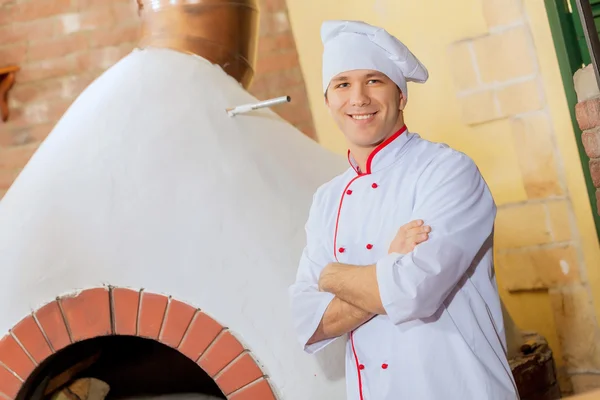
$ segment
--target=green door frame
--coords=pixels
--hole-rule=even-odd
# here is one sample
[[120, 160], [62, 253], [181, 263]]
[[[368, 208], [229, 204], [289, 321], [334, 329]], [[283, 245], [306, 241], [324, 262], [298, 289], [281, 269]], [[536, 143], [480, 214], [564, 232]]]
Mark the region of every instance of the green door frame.
[[586, 54], [578, 41], [578, 32], [584, 33], [581, 25], [578, 12], [575, 4], [571, 2], [573, 13], [569, 10], [568, 0], [544, 0], [559, 64], [560, 71], [565, 91], [582, 167], [597, 234], [600, 239], [600, 216], [597, 211], [596, 190], [593, 183], [589, 166], [589, 158], [585, 151], [582, 140], [582, 132], [578, 125], [575, 115], [575, 107], [577, 100], [573, 79], [575, 72], [581, 68], [586, 60], [588, 64], [590, 59], [589, 53]]

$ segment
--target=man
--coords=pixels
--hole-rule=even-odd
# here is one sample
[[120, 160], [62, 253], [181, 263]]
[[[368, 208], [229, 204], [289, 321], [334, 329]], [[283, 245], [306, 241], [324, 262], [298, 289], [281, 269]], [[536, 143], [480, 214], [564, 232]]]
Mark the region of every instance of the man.
[[290, 288], [293, 317], [300, 342], [307, 353], [315, 353], [340, 336], [348, 333], [346, 363], [347, 397], [352, 400], [503, 400], [519, 398], [507, 360], [501, 307], [494, 274], [492, 243], [496, 208], [489, 190], [476, 166], [469, 157], [444, 145], [427, 141], [408, 131], [404, 123], [403, 111], [407, 103], [407, 81], [426, 82], [428, 71], [403, 44], [383, 29], [355, 21], [328, 21], [322, 25], [323, 55], [323, 90], [329, 111], [347, 140], [350, 169], [316, 190], [306, 226], [307, 244], [302, 255], [296, 281]]

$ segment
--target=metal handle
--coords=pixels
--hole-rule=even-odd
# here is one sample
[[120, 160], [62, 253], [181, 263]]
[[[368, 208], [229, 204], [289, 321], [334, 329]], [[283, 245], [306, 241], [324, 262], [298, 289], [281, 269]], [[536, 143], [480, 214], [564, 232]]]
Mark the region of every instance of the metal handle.
[[267, 100], [256, 103], [242, 105], [232, 108], [226, 109], [226, 111], [230, 117], [232, 117], [238, 114], [246, 113], [250, 111], [262, 108], [271, 107], [280, 104], [286, 103], [291, 101], [290, 96], [283, 96], [276, 98]]

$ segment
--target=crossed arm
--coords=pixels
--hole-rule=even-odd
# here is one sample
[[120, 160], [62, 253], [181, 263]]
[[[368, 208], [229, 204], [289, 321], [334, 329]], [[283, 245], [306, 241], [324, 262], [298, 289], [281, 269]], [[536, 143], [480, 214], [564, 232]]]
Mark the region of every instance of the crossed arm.
[[[319, 281], [319, 290], [336, 295], [325, 312], [315, 332], [307, 344], [312, 344], [327, 339], [340, 336], [357, 328], [377, 315], [385, 314], [378, 287], [375, 265], [359, 266], [337, 263], [330, 263], [322, 270]], [[391, 245], [389, 252], [410, 252], [418, 244], [427, 240], [430, 227], [423, 225], [423, 221], [417, 220], [402, 226]]]

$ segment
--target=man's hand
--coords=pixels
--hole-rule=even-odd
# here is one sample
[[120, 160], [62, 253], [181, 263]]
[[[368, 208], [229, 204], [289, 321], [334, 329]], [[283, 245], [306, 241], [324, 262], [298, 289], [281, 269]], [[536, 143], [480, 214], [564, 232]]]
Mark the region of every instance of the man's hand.
[[391, 243], [387, 254], [394, 253], [407, 254], [414, 250], [417, 244], [424, 242], [430, 237], [428, 235], [431, 231], [431, 227], [424, 224], [423, 220], [414, 220], [402, 226]]
[[325, 267], [321, 272], [319, 279], [318, 284], [319, 291], [323, 291], [327, 292], [330, 290], [330, 286], [334, 283], [333, 277], [335, 272], [334, 269], [336, 264], [332, 263], [328, 263]]

